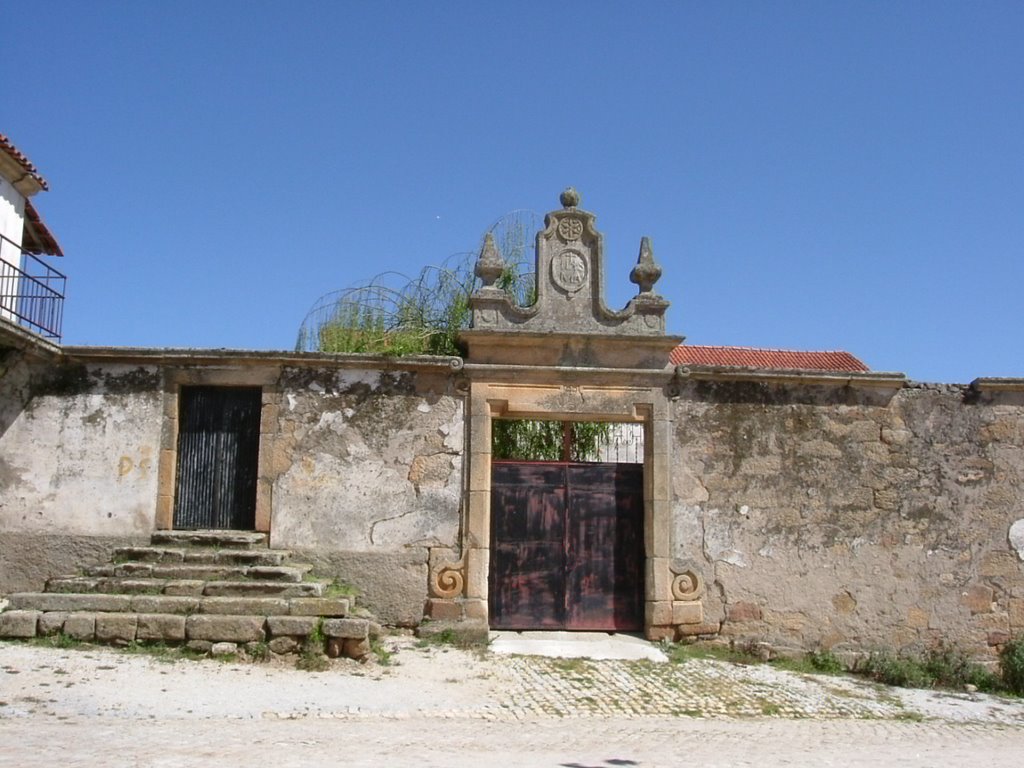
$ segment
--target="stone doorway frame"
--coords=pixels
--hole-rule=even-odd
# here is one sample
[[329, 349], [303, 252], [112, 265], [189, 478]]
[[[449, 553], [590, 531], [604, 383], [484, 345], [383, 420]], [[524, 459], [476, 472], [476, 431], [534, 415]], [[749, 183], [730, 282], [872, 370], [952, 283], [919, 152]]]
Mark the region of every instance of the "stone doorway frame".
[[598, 381], [602, 378], [621, 379], [623, 375], [599, 377], [588, 371], [575, 369], [586, 376], [566, 376], [570, 371], [547, 372], [555, 382], [523, 382], [521, 369], [513, 382], [507, 374], [469, 382], [467, 417], [469, 426], [467, 486], [461, 526], [461, 556], [456, 563], [442, 556], [431, 567], [429, 616], [487, 621], [490, 569], [492, 422], [499, 418], [587, 421], [642, 424], [644, 429], [644, 500], [643, 537], [645, 557], [644, 580], [644, 632], [649, 639], [674, 638], [680, 625], [700, 625], [704, 617], [700, 597], [704, 588], [697, 574], [671, 561], [671, 477], [672, 417], [666, 381], [656, 381], [647, 386], [623, 381]]

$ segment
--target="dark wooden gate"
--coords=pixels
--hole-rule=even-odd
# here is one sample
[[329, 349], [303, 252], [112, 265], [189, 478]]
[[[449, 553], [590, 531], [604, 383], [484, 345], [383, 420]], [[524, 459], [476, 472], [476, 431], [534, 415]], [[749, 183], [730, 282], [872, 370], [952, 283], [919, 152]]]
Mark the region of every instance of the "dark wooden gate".
[[179, 400], [180, 405], [174, 525], [175, 529], [222, 529], [253, 530], [255, 523], [255, 504], [260, 427], [261, 389], [246, 387], [197, 387], [182, 387]]
[[627, 631], [644, 629], [643, 464], [628, 464], [496, 461], [492, 464], [490, 595], [491, 627], [498, 629], [549, 629]]

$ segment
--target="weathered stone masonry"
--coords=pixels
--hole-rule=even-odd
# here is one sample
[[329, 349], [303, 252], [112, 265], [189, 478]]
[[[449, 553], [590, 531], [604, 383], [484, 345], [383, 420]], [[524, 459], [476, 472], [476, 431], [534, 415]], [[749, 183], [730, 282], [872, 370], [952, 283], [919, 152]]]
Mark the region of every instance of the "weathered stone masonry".
[[269, 532], [271, 546], [289, 549], [329, 577], [359, 585], [367, 604], [386, 622], [415, 625], [422, 617], [430, 549], [456, 546], [462, 492], [463, 398], [453, 390], [459, 359], [403, 360], [400, 366], [387, 359], [156, 350], [69, 350], [62, 362], [18, 360], [2, 378], [5, 429], [0, 437], [0, 593], [39, 589], [47, 578], [74, 572], [79, 565], [105, 559], [116, 546], [145, 543], [154, 530], [172, 527], [177, 394], [183, 384], [259, 385], [263, 390], [256, 528]]
[[[726, 635], [798, 648], [918, 647], [943, 640], [983, 653], [1024, 632], [1024, 504], [1024, 387], [1020, 381], [980, 380], [970, 387], [911, 385], [900, 377], [868, 376], [864, 380], [707, 369], [675, 379], [671, 404], [671, 561], [674, 574], [694, 573], [700, 582], [673, 584], [680, 633]], [[267, 522], [273, 546], [296, 550], [326, 575], [359, 584], [372, 608], [387, 622], [418, 623], [431, 593], [430, 567], [461, 556], [463, 499], [469, 494], [464, 459], [467, 389], [453, 360], [321, 359], [188, 353], [191, 365], [169, 352], [75, 352], [62, 362], [5, 358], [0, 463], [0, 591], [39, 589], [45, 580], [106, 556], [114, 546], [145, 541], [158, 526], [161, 447], [176, 380], [267, 381], [260, 482], [269, 488]]]
[[982, 652], [1024, 632], [1024, 552], [1009, 531], [1024, 515], [1024, 395], [1019, 382], [978, 380], [972, 387], [900, 385], [869, 388], [762, 376], [761, 380], [695, 379], [687, 382], [675, 403], [674, 552], [701, 573], [708, 586], [705, 606], [707, 629], [745, 640], [766, 640], [780, 646], [837, 649], [924, 647], [943, 641]]

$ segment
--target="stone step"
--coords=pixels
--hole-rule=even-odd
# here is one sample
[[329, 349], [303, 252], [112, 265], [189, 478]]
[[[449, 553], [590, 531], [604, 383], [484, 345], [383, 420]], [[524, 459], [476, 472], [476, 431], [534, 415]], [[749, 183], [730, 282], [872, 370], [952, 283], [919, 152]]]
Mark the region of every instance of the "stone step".
[[163, 545], [178, 546], [196, 546], [220, 548], [251, 549], [267, 546], [267, 537], [265, 533], [229, 530], [208, 530], [186, 531], [174, 530], [176, 531], [159, 531], [152, 534], [151, 543], [157, 546]]
[[62, 633], [77, 640], [124, 644], [135, 642], [261, 643], [267, 641], [273, 651], [276, 645], [277, 652], [293, 652], [299, 650], [302, 642], [319, 628], [325, 640], [323, 651], [332, 656], [346, 655], [358, 658], [369, 653], [370, 620], [349, 618], [323, 620], [315, 616], [281, 616], [198, 614], [185, 615], [152, 613], [93, 611], [70, 612], [17, 609], [0, 613], [0, 638], [26, 638]]
[[216, 549], [206, 548], [194, 549], [178, 547], [145, 546], [147, 547], [121, 547], [114, 550], [112, 558], [115, 564], [127, 562], [141, 562], [171, 564], [178, 563], [208, 563], [232, 565], [260, 565], [275, 566], [284, 564], [291, 553], [285, 550], [255, 549], [251, 550], [237, 549]]
[[202, 596], [205, 580], [175, 580], [152, 578], [127, 578], [96, 576], [68, 576], [49, 579], [46, 584], [46, 591], [54, 593], [89, 593], [134, 595], [132, 594]]
[[262, 596], [295, 597], [322, 597], [327, 587], [327, 583], [314, 581], [298, 583], [290, 583], [270, 581], [211, 581], [206, 583], [201, 594], [208, 596], [239, 597]]
[[348, 616], [352, 603], [346, 598], [300, 597], [223, 597], [126, 594], [74, 593], [43, 592], [39, 593], [15, 593], [9, 597], [9, 610], [15, 611], [60, 612], [66, 613], [85, 612], [164, 614], [187, 615], [193, 614], [248, 615], [342, 618]]
[[270, 580], [217, 580], [145, 578], [76, 576], [51, 579], [46, 583], [46, 591], [54, 593], [73, 593], [124, 594], [131, 595], [140, 594], [178, 596], [301, 597], [323, 597], [327, 585], [322, 582], [289, 582]]
[[266, 581], [279, 581], [291, 583], [301, 582], [311, 566], [228, 565], [213, 563], [197, 563], [169, 564], [133, 561], [124, 563], [94, 566], [85, 569], [85, 576], [91, 577], [144, 578], [219, 581], [251, 578]]

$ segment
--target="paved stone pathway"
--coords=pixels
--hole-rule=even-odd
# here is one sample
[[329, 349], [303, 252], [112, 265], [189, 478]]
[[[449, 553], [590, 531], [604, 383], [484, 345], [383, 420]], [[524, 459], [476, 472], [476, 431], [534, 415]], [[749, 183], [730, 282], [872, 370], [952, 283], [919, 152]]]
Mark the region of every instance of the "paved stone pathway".
[[766, 666], [695, 659], [679, 664], [495, 656], [442, 647], [419, 648], [411, 637], [386, 640], [393, 652], [391, 666], [337, 660], [327, 672], [310, 673], [280, 666], [241, 663], [172, 661], [97, 648], [65, 650], [0, 642], [0, 766], [187, 766], [244, 766], [257, 762], [281, 766], [339, 763], [346, 765], [491, 766], [672, 766], [699, 761], [702, 766], [915, 766], [954, 765], [1019, 766], [1024, 749], [1024, 701], [988, 696], [889, 689], [852, 678], [797, 675]]

